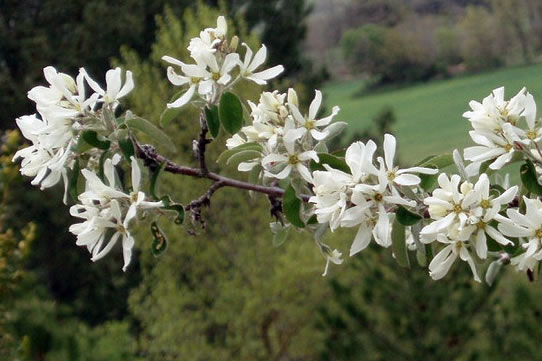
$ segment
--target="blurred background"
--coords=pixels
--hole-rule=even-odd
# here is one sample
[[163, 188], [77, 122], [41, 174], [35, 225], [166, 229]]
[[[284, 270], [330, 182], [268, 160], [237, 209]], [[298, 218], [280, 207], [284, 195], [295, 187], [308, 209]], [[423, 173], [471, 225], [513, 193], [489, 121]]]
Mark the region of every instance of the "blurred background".
[[[505, 86], [510, 97], [524, 85], [538, 99], [542, 99], [542, 3], [538, 0], [236, 0], [212, 1], [0, 0], [0, 100], [2, 137], [0, 158], [0, 359], [49, 361], [196, 360], [542, 360], [537, 347], [542, 335], [542, 287], [509, 268], [492, 287], [474, 282], [467, 266], [458, 263], [443, 281], [431, 281], [426, 269], [415, 264], [407, 271], [394, 263], [389, 249], [370, 248], [321, 278], [324, 260], [308, 234], [298, 232], [279, 248], [273, 246], [268, 225], [271, 220], [267, 198], [230, 189], [218, 190], [206, 215], [208, 228], [195, 237], [188, 234], [188, 227], [164, 226], [170, 238], [169, 250], [159, 258], [151, 256], [151, 232], [143, 227], [138, 233], [135, 256], [126, 274], [121, 271], [122, 255], [118, 250], [93, 265], [85, 249], [77, 247], [68, 227], [73, 222], [61, 200], [61, 188], [41, 192], [20, 176], [10, 157], [24, 143], [15, 128], [15, 117], [36, 112], [25, 93], [36, 84], [45, 84], [41, 70], [49, 64], [73, 76], [83, 65], [95, 79], [103, 79], [106, 70], [117, 65], [134, 72], [136, 87], [126, 106], [145, 118], [156, 120], [175, 91], [167, 81], [161, 56], [165, 54], [188, 61], [187, 44], [202, 28], [215, 26], [218, 14], [228, 15], [230, 35], [237, 34], [252, 47], [264, 42], [269, 50], [268, 65], [284, 64], [286, 71], [283, 77], [269, 87], [284, 90], [293, 85], [306, 105], [312, 98], [316, 87], [324, 90], [328, 111], [334, 104], [342, 107], [338, 118], [351, 124], [346, 133], [334, 146], [338, 148], [356, 139], [381, 139], [385, 131], [397, 134], [400, 160], [407, 166], [426, 156], [468, 145], [468, 122], [461, 117], [471, 99], [480, 100], [496, 87]], [[173, 159], [186, 164], [195, 164], [190, 145], [199, 130], [196, 111], [186, 108], [180, 118], [166, 129], [179, 147]], [[171, 190], [172, 197], [185, 203], [202, 194], [209, 185], [203, 180], [165, 176], [163, 188]], [[355, 233], [349, 229], [327, 236], [326, 242], [346, 252]], [[224, 148], [225, 134], [209, 146], [209, 159], [215, 158]], [[245, 84], [238, 91], [253, 99], [259, 88]], [[239, 179], [244, 176], [217, 164], [213, 169]]]

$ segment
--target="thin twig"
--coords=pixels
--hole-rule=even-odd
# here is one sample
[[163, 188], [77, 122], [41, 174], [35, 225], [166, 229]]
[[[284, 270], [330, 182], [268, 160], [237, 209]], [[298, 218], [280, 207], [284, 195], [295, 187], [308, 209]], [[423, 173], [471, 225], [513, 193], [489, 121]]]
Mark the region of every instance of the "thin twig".
[[[284, 195], [284, 190], [278, 187], [272, 187], [254, 184], [230, 178], [211, 172], [204, 173], [198, 168], [193, 168], [179, 165], [158, 153], [152, 145], [141, 145], [135, 142], [137, 156], [144, 161], [145, 165], [150, 168], [153, 169], [165, 162], [166, 164], [164, 170], [174, 174], [180, 174], [194, 177], [205, 178], [218, 182], [222, 182], [223, 186], [231, 187], [245, 190], [249, 190], [265, 194], [275, 197], [280, 198]], [[310, 196], [306, 195], [302, 195], [302, 200], [308, 202]]]

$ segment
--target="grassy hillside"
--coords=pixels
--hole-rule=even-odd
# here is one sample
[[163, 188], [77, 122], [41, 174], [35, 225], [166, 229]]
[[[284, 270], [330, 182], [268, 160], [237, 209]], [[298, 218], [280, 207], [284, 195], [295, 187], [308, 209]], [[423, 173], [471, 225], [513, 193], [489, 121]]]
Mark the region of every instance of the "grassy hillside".
[[324, 89], [328, 109], [335, 104], [342, 108], [337, 119], [350, 122], [349, 132], [370, 127], [372, 118], [385, 106], [389, 105], [393, 107], [397, 120], [394, 130], [398, 140], [398, 146], [401, 160], [407, 164], [411, 164], [429, 155], [467, 146], [473, 144], [468, 135], [469, 125], [467, 120], [462, 117], [463, 112], [469, 109], [468, 102], [473, 99], [480, 101], [495, 88], [505, 86], [507, 98], [514, 96], [524, 85], [532, 93], [537, 101], [542, 101], [542, 64], [532, 66], [504, 69], [493, 72], [449, 80], [438, 81], [356, 98], [352, 95], [361, 89], [363, 81], [358, 80], [330, 83]]

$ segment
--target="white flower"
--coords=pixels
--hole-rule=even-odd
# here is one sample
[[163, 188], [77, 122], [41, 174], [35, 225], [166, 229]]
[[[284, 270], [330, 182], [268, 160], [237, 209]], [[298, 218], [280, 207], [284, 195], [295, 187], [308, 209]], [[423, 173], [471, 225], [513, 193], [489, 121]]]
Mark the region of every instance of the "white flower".
[[319, 161], [318, 154], [314, 151], [297, 152], [294, 145], [285, 143], [287, 154], [282, 154], [272, 153], [264, 157], [261, 163], [264, 168], [270, 168], [269, 165], [275, 166], [278, 165], [284, 165], [284, 168], [278, 173], [274, 173], [267, 169], [265, 171], [265, 176], [281, 179], [288, 177], [293, 169], [296, 169], [303, 179], [312, 184], [313, 180], [311, 174], [307, 166], [308, 161], [313, 160], [317, 162]]
[[452, 265], [458, 257], [462, 260], [467, 262], [469, 265], [473, 274], [475, 281], [481, 282], [479, 277], [472, 257], [468, 251], [466, 243], [459, 240], [452, 240], [441, 234], [438, 239], [439, 242], [447, 244], [432, 260], [428, 266], [430, 275], [434, 280], [438, 280], [444, 277], [448, 272]]
[[108, 70], [106, 73], [106, 90], [104, 91], [99, 85], [99, 84], [90, 77], [82, 67], [80, 70], [84, 75], [89, 85], [95, 92], [101, 96], [100, 100], [104, 101], [107, 104], [113, 104], [115, 107], [118, 103], [118, 100], [126, 95], [133, 90], [134, 86], [133, 76], [131, 71], [126, 71], [126, 77], [124, 85], [122, 85], [122, 71], [120, 67]]
[[520, 137], [524, 138], [521, 143], [528, 144], [532, 142], [537, 143], [542, 139], [542, 129], [539, 125], [537, 128], [537, 121], [536, 117], [537, 109], [535, 101], [533, 96], [528, 92], [525, 99], [525, 108], [522, 114], [525, 118], [528, 128], [528, 132], [521, 129], [517, 129]]
[[136, 217], [137, 211], [139, 209], [145, 209], [158, 208], [163, 207], [163, 201], [153, 202], [145, 201], [146, 196], [145, 193], [140, 190], [141, 178], [141, 171], [136, 158], [132, 156], [131, 159], [131, 173], [132, 191], [129, 196], [131, 204], [128, 210], [124, 221], [127, 226], [132, 219]]
[[315, 195], [309, 198], [309, 202], [314, 203], [316, 208], [315, 212], [319, 223], [324, 223], [329, 222], [331, 232], [340, 226], [342, 218], [347, 206], [347, 188], [351, 181], [351, 176], [343, 172], [328, 167], [326, 171], [317, 171], [313, 172], [313, 190]]
[[542, 259], [542, 202], [537, 199], [531, 199], [523, 197], [526, 207], [526, 211], [524, 215], [520, 213], [518, 209], [508, 209], [506, 213], [509, 219], [502, 217], [498, 227], [499, 231], [508, 236], [526, 238], [528, 241], [521, 246], [527, 250], [520, 255], [512, 259], [512, 263], [516, 265], [519, 270], [529, 269], [532, 271], [537, 262]]
[[488, 160], [495, 159], [489, 166], [492, 170], [497, 170], [503, 167], [506, 163], [510, 162], [515, 151], [514, 142], [520, 141], [516, 129], [509, 123], [502, 124], [502, 132], [498, 134], [492, 133], [488, 131], [470, 131], [469, 133], [473, 141], [479, 145], [466, 148], [464, 151], [464, 158], [476, 163], [483, 162]]
[[323, 254], [326, 258], [326, 265], [323, 273], [322, 276], [326, 276], [327, 274], [330, 262], [338, 265], [343, 263], [342, 257], [342, 253], [340, 252], [336, 249], [332, 250], [326, 245], [320, 244], [320, 248]]
[[316, 117], [322, 101], [322, 95], [320, 91], [316, 89], [315, 96], [309, 107], [309, 112], [307, 117], [303, 117], [295, 104], [288, 104], [292, 115], [297, 123], [301, 128], [299, 128], [300, 136], [304, 136], [307, 132], [311, 134], [312, 138], [318, 141], [323, 139], [330, 133], [325, 129], [320, 130], [317, 128], [327, 126], [338, 113], [340, 109], [338, 106], [334, 106], [332, 110], [332, 114], [322, 119], [316, 119]]
[[227, 22], [223, 16], [219, 16], [217, 19], [217, 28], [207, 28], [200, 32], [200, 36], [191, 39], [188, 48], [191, 54], [191, 57], [197, 61], [202, 58], [213, 56], [216, 51], [216, 47], [224, 40], [227, 33]]
[[254, 82], [260, 85], [264, 85], [268, 82], [266, 81], [274, 78], [284, 71], [284, 67], [282, 65], [278, 65], [268, 69], [258, 72], [254, 72], [257, 68], [265, 62], [267, 52], [266, 48], [263, 44], [253, 58], [253, 52], [246, 43], [241, 44], [246, 47], [246, 52], [245, 57], [243, 62], [240, 66], [240, 75], [245, 78]]
[[434, 190], [432, 196], [424, 199], [424, 203], [429, 206], [428, 210], [431, 217], [434, 221], [422, 229], [420, 233], [422, 242], [427, 243], [434, 241], [439, 233], [446, 233], [453, 227], [454, 223], [458, 223], [460, 228], [466, 223], [469, 215], [469, 207], [476, 195], [471, 192], [473, 185], [468, 182], [463, 182], [460, 187], [461, 176], [453, 174], [449, 179], [445, 173], [441, 173], [438, 178], [438, 182], [440, 187]]
[[398, 186], [411, 186], [418, 185], [421, 180], [419, 177], [410, 173], [434, 174], [439, 173], [437, 169], [426, 168], [422, 167], [413, 167], [404, 169], [400, 169], [394, 166], [394, 160], [396, 149], [396, 140], [394, 136], [389, 134], [385, 134], [383, 148], [384, 146], [384, 162], [379, 160], [389, 182]]
[[[79, 205], [71, 207], [70, 212], [73, 216], [87, 219], [85, 222], [72, 225], [69, 231], [77, 236], [77, 246], [86, 246], [89, 251], [92, 255], [91, 259], [93, 262], [102, 258], [110, 252], [120, 237], [122, 245], [124, 262], [123, 271], [125, 271], [130, 262], [134, 243], [134, 239], [128, 231], [128, 224], [129, 220], [122, 221], [122, 215], [118, 200], [112, 200], [109, 207], [101, 212], [91, 206], [84, 207]], [[104, 246], [107, 230], [112, 228], [116, 231], [110, 238]]]
[[508, 123], [516, 125], [523, 111], [526, 99], [525, 92], [526, 88], [522, 88], [513, 98], [508, 101], [504, 101], [504, 86], [493, 90], [489, 96], [483, 99], [482, 104], [473, 100], [469, 104], [472, 110], [464, 113], [463, 116], [469, 120], [475, 130], [487, 131], [497, 133], [501, 131], [503, 124]]
[[466, 240], [474, 236], [473, 240], [477, 254], [482, 259], [487, 258], [487, 239], [486, 234], [499, 243], [503, 245], [508, 245], [513, 243], [506, 238], [489, 223], [493, 220], [502, 220], [503, 217], [498, 215], [502, 206], [507, 204], [513, 200], [518, 190], [517, 186], [512, 187], [504, 192], [496, 198], [492, 198], [489, 193], [490, 184], [487, 176], [484, 172], [474, 186], [473, 191], [476, 197], [469, 197], [473, 203], [471, 206], [470, 216], [461, 232], [460, 238]]

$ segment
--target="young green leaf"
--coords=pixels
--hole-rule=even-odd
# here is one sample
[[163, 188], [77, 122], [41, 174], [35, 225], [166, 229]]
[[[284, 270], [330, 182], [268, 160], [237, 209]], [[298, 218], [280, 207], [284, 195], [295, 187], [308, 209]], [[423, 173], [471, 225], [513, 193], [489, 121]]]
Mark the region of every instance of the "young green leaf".
[[131, 139], [128, 137], [126, 138], [117, 140], [122, 153], [126, 160], [130, 160], [132, 156], [135, 156], [135, 153], [134, 146]]
[[257, 143], [253, 142], [249, 142], [251, 143], [247, 143], [243, 144], [231, 149], [229, 149], [220, 154], [216, 161], [218, 163], [222, 162], [222, 161], [226, 160], [226, 161], [235, 154], [240, 152], [249, 150], [254, 151], [259, 151], [261, 152], [263, 150], [261, 145]]
[[72, 171], [71, 169], [71, 174], [69, 186], [69, 190], [71, 198], [74, 203], [77, 203], [78, 199], [78, 182], [80, 170], [79, 158], [76, 158], [74, 164]]
[[166, 165], [166, 162], [163, 162], [159, 167], [155, 168], [151, 175], [150, 182], [150, 195], [156, 200], [160, 199], [160, 195], [159, 197], [157, 190], [158, 186], [158, 180], [159, 176]]
[[208, 128], [210, 133], [213, 138], [215, 138], [219, 135], [220, 127], [220, 122], [218, 112], [218, 108], [215, 104], [210, 107], [211, 108], [205, 107], [205, 114]]
[[401, 206], [400, 205], [396, 212], [396, 218], [398, 222], [405, 226], [411, 226], [419, 222], [422, 218], [423, 217], [419, 215], [412, 212]]
[[250, 150], [246, 150], [237, 153], [231, 156], [226, 162], [227, 165], [233, 165], [237, 166], [239, 163], [248, 161], [260, 158], [262, 157], [262, 153], [258, 151]]
[[453, 156], [451, 153], [445, 153], [445, 154], [429, 156], [427, 157], [416, 165], [416, 166], [425, 167], [432, 167], [440, 169], [444, 168], [453, 164], [454, 163]]
[[153, 255], [157, 257], [164, 253], [165, 250], [167, 249], [168, 243], [167, 237], [165, 235], [158, 225], [156, 221], [151, 222], [151, 230], [153, 238], [151, 249]]
[[393, 253], [398, 264], [403, 267], [410, 268], [410, 264], [406, 242], [405, 227], [400, 223], [396, 219], [393, 224], [392, 233], [392, 247]]
[[325, 170], [322, 164], [326, 164], [335, 169], [337, 169], [349, 174], [351, 170], [343, 158], [327, 153], [318, 153], [319, 163], [317, 163], [311, 160], [310, 167], [312, 171], [319, 170]]
[[[166, 125], [172, 120], [176, 118], [181, 112], [181, 108], [169, 108], [165, 107], [167, 108], [162, 112], [159, 120], [160, 124], [162, 127]], [[169, 103], [172, 103], [180, 97], [184, 92], [185, 91], [179, 91], [171, 98]]]
[[91, 145], [92, 146], [102, 150], [108, 150], [112, 142], [106, 139], [102, 140], [99, 136], [96, 131], [91, 130], [87, 130], [82, 132], [81, 136], [85, 142]]
[[219, 110], [219, 118], [221, 123], [225, 130], [231, 134], [235, 134], [241, 129], [243, 122], [243, 110], [242, 105], [238, 97], [234, 94], [230, 92], [226, 92], [220, 97]]
[[165, 146], [169, 150], [173, 152], [177, 149], [174, 144], [168, 136], [161, 130], [153, 124], [147, 120], [137, 116], [133, 116], [126, 119], [126, 124], [129, 128], [133, 129], [138, 130], [148, 135], [155, 140], [157, 144], [161, 144]]
[[282, 226], [279, 222], [274, 222], [276, 223], [272, 223], [271, 228], [273, 233], [273, 237], [272, 242], [273, 247], [278, 247], [282, 245], [286, 240], [290, 232], [291, 226], [291, 225]]
[[520, 175], [522, 183], [526, 188], [530, 192], [538, 196], [542, 195], [542, 186], [538, 183], [537, 176], [534, 165], [530, 160], [526, 160], [526, 163], [521, 166], [520, 171]]
[[175, 218], [174, 223], [178, 225], [182, 225], [184, 221], [185, 210], [183, 205], [179, 203], [174, 203], [169, 196], [163, 196], [161, 199], [164, 205], [163, 209], [176, 212], [177, 213], [177, 217]]
[[297, 197], [294, 188], [289, 184], [283, 196], [282, 203], [283, 212], [290, 223], [295, 226], [304, 229], [305, 225], [300, 216], [301, 202]]

